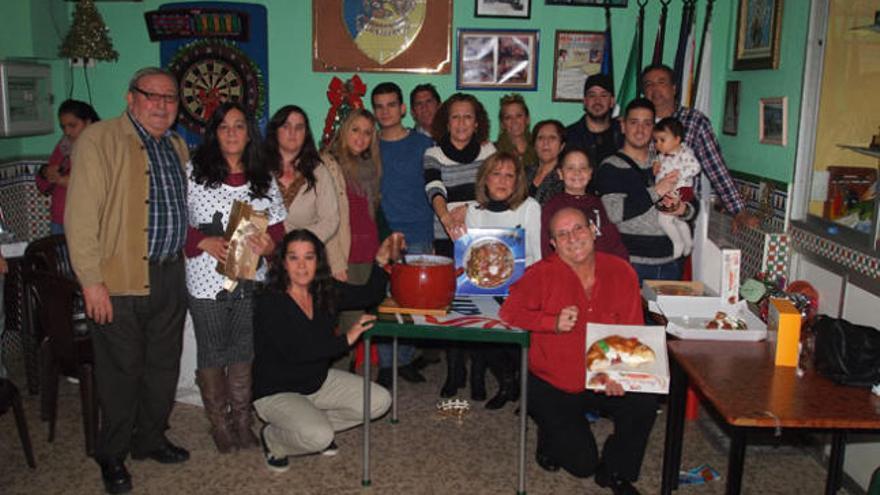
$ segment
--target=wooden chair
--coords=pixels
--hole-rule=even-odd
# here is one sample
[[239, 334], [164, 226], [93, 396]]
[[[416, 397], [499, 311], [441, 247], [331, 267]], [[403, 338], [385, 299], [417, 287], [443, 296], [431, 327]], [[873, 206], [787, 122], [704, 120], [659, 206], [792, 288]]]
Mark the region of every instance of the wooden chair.
[[58, 381], [62, 371], [71, 376], [75, 376], [79, 381], [82, 409], [86, 451], [88, 455], [93, 456], [98, 424], [98, 408], [95, 390], [94, 367], [94, 359], [90, 334], [75, 332], [72, 316], [77, 299], [81, 297], [79, 284], [57, 274], [44, 271], [34, 271], [29, 276], [29, 282], [34, 289], [37, 320], [45, 334], [41, 344], [41, 387], [44, 399], [46, 418], [49, 422], [49, 442], [54, 440], [57, 409]]
[[14, 383], [5, 378], [0, 378], [0, 415], [4, 414], [11, 408], [13, 412], [20, 439], [28, 466], [32, 469], [36, 467], [31, 442], [19, 392]]

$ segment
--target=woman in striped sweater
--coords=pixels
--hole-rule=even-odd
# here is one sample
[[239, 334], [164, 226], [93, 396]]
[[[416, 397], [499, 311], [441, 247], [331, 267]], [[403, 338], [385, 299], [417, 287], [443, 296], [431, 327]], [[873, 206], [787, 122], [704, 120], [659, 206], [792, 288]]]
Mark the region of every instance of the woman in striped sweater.
[[[484, 160], [495, 152], [495, 146], [489, 141], [489, 121], [484, 107], [474, 96], [456, 92], [443, 103], [435, 116], [432, 127], [433, 138], [439, 144], [426, 150], [424, 158], [425, 191], [435, 213], [435, 252], [445, 256], [453, 256], [452, 241], [464, 233], [467, 202], [475, 200], [475, 187], [477, 172]], [[441, 390], [441, 397], [453, 397], [459, 388], [464, 387], [466, 377], [464, 348], [460, 346], [450, 346], [447, 353], [447, 378]], [[484, 379], [485, 371], [485, 360], [476, 353], [472, 355], [471, 396], [473, 400], [485, 400], [486, 396]]]

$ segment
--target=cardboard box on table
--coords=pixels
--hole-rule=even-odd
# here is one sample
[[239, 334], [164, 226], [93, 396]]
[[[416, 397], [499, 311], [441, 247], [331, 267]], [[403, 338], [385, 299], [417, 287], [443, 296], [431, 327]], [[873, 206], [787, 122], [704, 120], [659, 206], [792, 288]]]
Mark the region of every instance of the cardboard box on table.
[[665, 332], [663, 326], [608, 325], [604, 324], [588, 323], [586, 331], [586, 340], [585, 353], [596, 342], [612, 335], [617, 335], [628, 338], [636, 338], [654, 351], [655, 357], [653, 362], [632, 366], [622, 363], [613, 364], [608, 368], [597, 371], [586, 370], [585, 383], [585, 388], [595, 390], [604, 390], [604, 385], [590, 382], [599, 374], [603, 373], [623, 386], [624, 390], [628, 392], [640, 392], [668, 394], [670, 378]]
[[[702, 340], [760, 341], [767, 338], [767, 325], [763, 322], [749, 310], [746, 301], [740, 301], [734, 305], [724, 304], [720, 298], [691, 298], [684, 297], [673, 300], [668, 300], [659, 305], [662, 313], [667, 319], [666, 331], [670, 334], [683, 339]], [[713, 320], [718, 312], [723, 312], [730, 316], [746, 322], [746, 330], [707, 329], [706, 326], [709, 321]]]
[[701, 282], [699, 281], [677, 281], [655, 280], [645, 280], [641, 290], [641, 294], [644, 300], [647, 301], [649, 310], [659, 313], [659, 304], [669, 299], [691, 298], [696, 297], [701, 298], [705, 298], [709, 297], [718, 298], [718, 294]]
[[800, 351], [801, 313], [788, 299], [771, 298], [768, 316], [768, 325], [770, 340], [775, 341], [774, 352], [775, 366], [797, 367]]

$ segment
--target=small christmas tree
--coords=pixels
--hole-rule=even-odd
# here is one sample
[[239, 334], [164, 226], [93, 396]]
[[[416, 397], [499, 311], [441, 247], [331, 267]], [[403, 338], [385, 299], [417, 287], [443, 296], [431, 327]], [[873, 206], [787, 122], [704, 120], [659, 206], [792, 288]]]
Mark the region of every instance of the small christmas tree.
[[72, 25], [59, 51], [60, 56], [70, 58], [78, 58], [116, 61], [118, 57], [118, 52], [114, 50], [112, 42], [109, 35], [109, 31], [95, 5], [93, 0], [79, 0], [74, 12]]
[[366, 93], [366, 87], [358, 75], [354, 75], [352, 78], [344, 82], [337, 77], [333, 77], [327, 91], [327, 96], [331, 105], [326, 117], [321, 143], [322, 148], [326, 147], [330, 142], [348, 113], [355, 108], [363, 108], [362, 98]]

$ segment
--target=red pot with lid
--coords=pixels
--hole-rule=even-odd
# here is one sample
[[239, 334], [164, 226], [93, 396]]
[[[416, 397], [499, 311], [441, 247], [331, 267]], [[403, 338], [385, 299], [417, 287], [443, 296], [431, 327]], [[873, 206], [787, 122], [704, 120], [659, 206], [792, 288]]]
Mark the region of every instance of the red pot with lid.
[[453, 300], [455, 293], [455, 274], [454, 263], [451, 258], [434, 255], [407, 255], [405, 263], [395, 263], [391, 270], [391, 295], [401, 308], [438, 309], [448, 306]]

